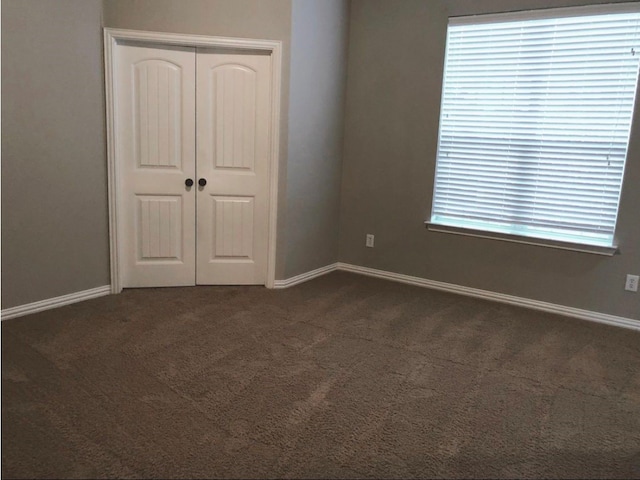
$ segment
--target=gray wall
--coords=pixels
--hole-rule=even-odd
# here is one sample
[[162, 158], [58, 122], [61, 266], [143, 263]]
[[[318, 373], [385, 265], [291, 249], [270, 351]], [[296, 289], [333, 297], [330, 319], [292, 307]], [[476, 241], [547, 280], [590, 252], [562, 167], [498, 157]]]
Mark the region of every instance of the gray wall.
[[348, 30], [348, 0], [293, 0], [292, 22], [291, 75], [290, 91], [287, 205], [286, 262], [285, 277], [291, 277], [338, 261], [339, 217], [343, 138], [343, 128]]
[[101, 30], [101, 2], [97, 0], [3, 0], [2, 5], [2, 309], [109, 284], [108, 240], [102, 51]]
[[[351, 6], [348, 77], [340, 229], [340, 261], [395, 272], [632, 318], [640, 319], [640, 295], [623, 291], [626, 273], [640, 273], [640, 188], [640, 108], [636, 108], [617, 232], [622, 254], [613, 258], [541, 247], [432, 232], [427, 231], [423, 224], [430, 211], [437, 144], [441, 86], [448, 14], [460, 15], [590, 3], [585, 1], [521, 0], [353, 0]], [[376, 234], [375, 249], [365, 248], [365, 233]]]
[[140, 30], [260, 39], [279, 40], [283, 43], [280, 142], [278, 230], [278, 237], [276, 269], [276, 279], [284, 278], [284, 273], [286, 254], [286, 239], [291, 228], [296, 229], [286, 220], [287, 162], [290, 59], [291, 31], [291, 0], [104, 0], [104, 27]]
[[[346, 0], [268, 0], [104, 0], [104, 24], [110, 27], [282, 40], [284, 44], [279, 229], [277, 278], [286, 278], [336, 261], [340, 261], [633, 318], [640, 318], [640, 295], [623, 292], [624, 274], [640, 272], [640, 189], [640, 127], [633, 129], [620, 211], [618, 237], [622, 252], [614, 258], [430, 232], [423, 227], [431, 203], [447, 16], [589, 3], [565, 0], [352, 0], [350, 26], [346, 26]], [[97, 0], [4, 0], [2, 6], [2, 308], [10, 307], [109, 284], [103, 75], [101, 51], [101, 3]], [[349, 54], [342, 171], [340, 154], [346, 31], [349, 30]], [[364, 248], [365, 233], [376, 234], [376, 248]], [[633, 124], [640, 125], [640, 107]], [[339, 214], [340, 236], [334, 227]]]

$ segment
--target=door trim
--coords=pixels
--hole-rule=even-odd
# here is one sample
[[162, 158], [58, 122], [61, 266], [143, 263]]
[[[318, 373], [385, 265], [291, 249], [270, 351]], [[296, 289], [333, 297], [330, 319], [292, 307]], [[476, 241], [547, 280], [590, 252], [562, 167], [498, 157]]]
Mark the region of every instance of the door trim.
[[120, 205], [119, 196], [118, 159], [116, 153], [116, 122], [117, 116], [115, 100], [116, 96], [114, 76], [115, 48], [119, 42], [130, 41], [142, 42], [150, 44], [198, 47], [213, 47], [234, 50], [255, 50], [268, 52], [271, 58], [271, 120], [269, 158], [269, 200], [268, 240], [266, 288], [274, 288], [275, 284], [276, 241], [280, 128], [281, 70], [282, 42], [274, 40], [263, 40], [168, 33], [104, 28], [104, 45], [107, 143], [108, 186], [111, 292], [115, 294], [122, 292], [122, 259], [119, 249], [121, 230], [119, 226], [119, 211]]

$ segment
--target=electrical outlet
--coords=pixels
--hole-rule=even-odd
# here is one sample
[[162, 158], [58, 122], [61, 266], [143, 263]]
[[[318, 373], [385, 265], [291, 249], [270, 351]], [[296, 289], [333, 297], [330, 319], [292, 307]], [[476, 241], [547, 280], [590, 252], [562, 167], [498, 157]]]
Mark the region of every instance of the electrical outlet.
[[640, 279], [639, 275], [635, 275], [627, 274], [626, 279], [625, 290], [633, 292], [637, 292]]
[[[372, 234], [367, 234], [366, 237], [366, 247], [373, 248], [374, 246], [374, 235]], [[637, 286], [637, 281], [636, 284]]]

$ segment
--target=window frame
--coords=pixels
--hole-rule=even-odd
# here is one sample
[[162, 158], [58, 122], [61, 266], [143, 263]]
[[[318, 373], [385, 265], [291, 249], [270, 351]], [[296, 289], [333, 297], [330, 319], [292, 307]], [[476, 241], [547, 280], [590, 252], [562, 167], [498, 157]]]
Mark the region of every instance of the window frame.
[[[613, 232], [612, 246], [596, 245], [576, 241], [552, 239], [486, 230], [469, 227], [448, 225], [432, 221], [435, 198], [435, 189], [437, 174], [437, 155], [432, 188], [429, 209], [429, 219], [424, 222], [429, 231], [497, 240], [581, 252], [610, 256], [620, 253], [617, 235], [617, 224], [625, 181], [625, 171], [634, 128], [634, 119], [640, 98], [638, 90], [640, 90], [640, 80], [636, 79], [636, 89], [632, 106], [629, 136], [627, 140], [627, 152], [620, 183], [620, 191], [616, 214], [616, 221]], [[640, 2], [628, 3], [605, 4], [573, 7], [552, 8], [502, 13], [496, 13], [449, 17], [449, 22], [447, 28], [447, 40], [449, 29], [452, 25], [476, 25], [489, 23], [587, 16], [607, 14], [640, 13]], [[439, 153], [445, 81], [448, 47], [447, 43], [445, 53], [441, 90], [441, 103], [439, 112], [438, 149]]]

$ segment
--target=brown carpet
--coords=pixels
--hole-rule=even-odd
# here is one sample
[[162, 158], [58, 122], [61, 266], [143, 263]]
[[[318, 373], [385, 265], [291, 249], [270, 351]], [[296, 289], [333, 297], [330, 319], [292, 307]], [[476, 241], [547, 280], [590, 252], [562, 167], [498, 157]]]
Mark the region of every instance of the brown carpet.
[[2, 478], [133, 477], [175, 478], [372, 477], [381, 478], [450, 477], [640, 478], [640, 333], [350, 274], [337, 272], [287, 290], [274, 291], [259, 287], [206, 287], [132, 290], [2, 323]]

